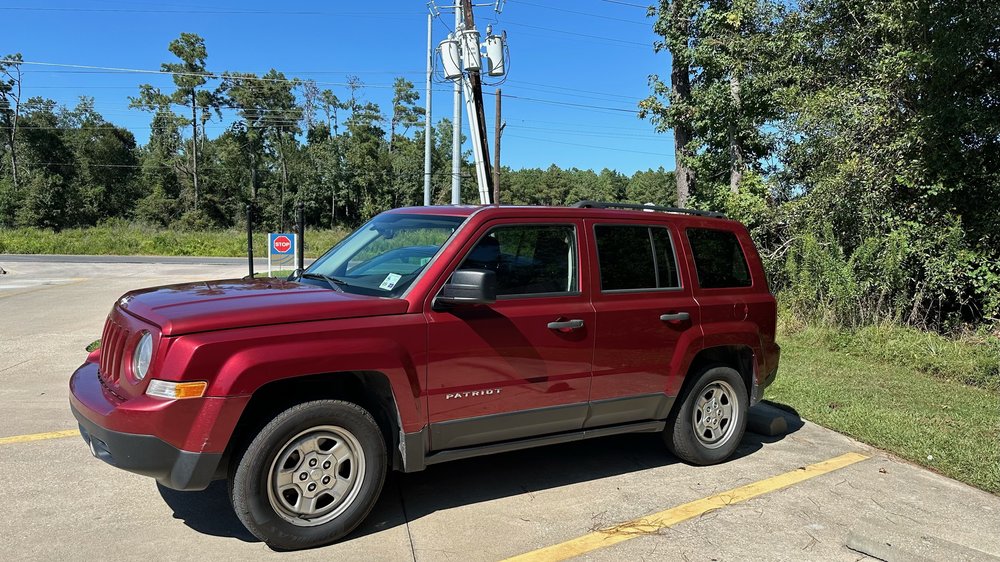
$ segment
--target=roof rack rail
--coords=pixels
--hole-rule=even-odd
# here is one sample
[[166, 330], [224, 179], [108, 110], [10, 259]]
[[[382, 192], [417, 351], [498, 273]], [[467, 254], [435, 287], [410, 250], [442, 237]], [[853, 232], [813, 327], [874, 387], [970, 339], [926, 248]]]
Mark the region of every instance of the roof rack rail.
[[587, 200], [583, 200], [569, 206], [575, 208], [621, 209], [657, 211], [684, 214], [716, 218], [727, 218], [723, 213], [692, 209], [668, 207], [649, 205], [609, 202], [602, 202]]

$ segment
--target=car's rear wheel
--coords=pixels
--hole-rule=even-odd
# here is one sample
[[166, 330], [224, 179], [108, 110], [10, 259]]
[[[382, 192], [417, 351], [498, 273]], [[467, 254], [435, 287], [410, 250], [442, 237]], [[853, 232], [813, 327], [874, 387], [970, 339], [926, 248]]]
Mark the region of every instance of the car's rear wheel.
[[229, 483], [230, 495], [236, 515], [252, 533], [272, 547], [283, 549], [309, 548], [332, 542], [348, 534], [367, 516], [379, 495], [386, 473], [386, 449], [381, 432], [370, 414], [355, 404], [332, 400], [324, 400], [299, 404], [279, 414], [260, 431], [232, 464]]
[[684, 396], [682, 404], [672, 413], [664, 433], [664, 438], [669, 449], [683, 460], [693, 464], [706, 465], [718, 463], [727, 459], [735, 452], [745, 431], [747, 421], [748, 397], [746, 386], [738, 372], [731, 368], [723, 366], [709, 366], [698, 373]]

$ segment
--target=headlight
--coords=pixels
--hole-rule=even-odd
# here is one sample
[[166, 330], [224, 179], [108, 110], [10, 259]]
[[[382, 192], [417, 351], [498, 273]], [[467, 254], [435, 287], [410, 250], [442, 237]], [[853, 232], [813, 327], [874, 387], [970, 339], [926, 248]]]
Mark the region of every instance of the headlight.
[[133, 375], [137, 381], [141, 381], [147, 374], [151, 362], [152, 354], [152, 335], [148, 332], [143, 332], [138, 344], [135, 349], [132, 362], [132, 371]]

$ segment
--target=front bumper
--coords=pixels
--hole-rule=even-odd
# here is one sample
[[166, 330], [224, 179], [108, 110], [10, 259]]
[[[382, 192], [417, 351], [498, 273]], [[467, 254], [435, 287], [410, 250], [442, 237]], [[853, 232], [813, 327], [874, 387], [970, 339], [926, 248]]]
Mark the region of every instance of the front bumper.
[[211, 397], [181, 400], [165, 400], [142, 395], [127, 399], [108, 388], [99, 377], [97, 364], [88, 360], [71, 376], [69, 398], [71, 409], [80, 426], [81, 433], [96, 457], [118, 468], [153, 477], [167, 487], [179, 490], [202, 490], [224, 469], [223, 458], [230, 438], [249, 397]]
[[72, 412], [79, 422], [80, 432], [94, 456], [118, 468], [154, 478], [164, 486], [178, 490], [204, 490], [214, 478], [223, 457], [223, 453], [195, 453], [178, 449], [154, 436], [119, 432], [100, 427], [81, 414], [76, 407], [71, 405]]

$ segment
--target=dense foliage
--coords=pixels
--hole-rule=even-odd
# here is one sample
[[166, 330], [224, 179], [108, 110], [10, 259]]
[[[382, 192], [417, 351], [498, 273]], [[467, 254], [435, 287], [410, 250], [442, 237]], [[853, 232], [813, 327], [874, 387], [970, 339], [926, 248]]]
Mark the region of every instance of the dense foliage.
[[792, 309], [811, 318], [848, 326], [893, 321], [941, 329], [1000, 318], [1000, 99], [1000, 11], [990, 2], [805, 0], [792, 4], [776, 0], [662, 0], [652, 14], [663, 40], [656, 48], [668, 51], [689, 70], [690, 91], [678, 91], [656, 76], [651, 77], [652, 95], [641, 103], [641, 111], [662, 129], [687, 128], [693, 134], [677, 168], [690, 170], [693, 204], [722, 209], [748, 223], [769, 263], [771, 280]]
[[[650, 76], [651, 95], [639, 103], [639, 113], [676, 139], [677, 173], [660, 168], [627, 176], [613, 170], [502, 169], [502, 199], [506, 203], [559, 205], [585, 199], [682, 204], [720, 210], [747, 223], [761, 248], [772, 283], [789, 309], [809, 319], [853, 327], [887, 321], [945, 330], [962, 325], [995, 323], [1000, 315], [1000, 13], [990, 2], [821, 0], [661, 0], [650, 12], [652, 28], [664, 38], [653, 49], [671, 53], [670, 79]], [[211, 71], [202, 38], [186, 32], [168, 46], [174, 59], [161, 67], [174, 78], [172, 92], [140, 84], [130, 105], [150, 114], [151, 136], [141, 147], [129, 131], [105, 121], [87, 97], [71, 109], [42, 98], [21, 99], [20, 55], [5, 56], [0, 78], [0, 227], [70, 228], [118, 218], [183, 229], [238, 227], [247, 202], [255, 201], [267, 226], [287, 227], [295, 202], [303, 202], [309, 223], [323, 227], [353, 225], [389, 207], [421, 204], [423, 179], [422, 109], [412, 83], [397, 78], [389, 114], [364, 98], [364, 85], [354, 76], [339, 94], [273, 70], [263, 75]], [[440, 119], [433, 130], [433, 198], [438, 204], [450, 201], [451, 123]], [[471, 165], [463, 161], [463, 201], [477, 200]], [[205, 124], [220, 117], [231, 126], [214, 138], [207, 138]]]

